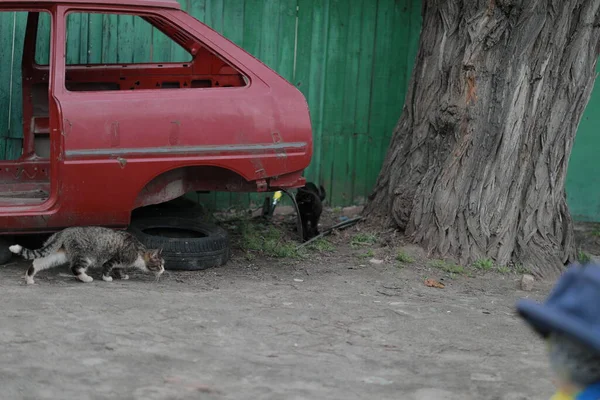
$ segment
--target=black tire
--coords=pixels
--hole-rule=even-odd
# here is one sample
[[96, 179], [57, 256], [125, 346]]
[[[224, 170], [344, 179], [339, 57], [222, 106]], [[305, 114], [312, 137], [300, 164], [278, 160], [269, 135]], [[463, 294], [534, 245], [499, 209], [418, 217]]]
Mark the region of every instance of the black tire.
[[230, 259], [230, 253], [229, 238], [227, 233], [224, 229], [213, 224], [180, 217], [154, 217], [150, 218], [141, 218], [133, 220], [128, 230], [149, 249], [161, 248], [163, 257], [165, 261], [165, 269], [174, 270], [203, 270], [208, 268], [222, 266]]
[[4, 265], [10, 261], [12, 257], [12, 253], [11, 252], [10, 253], [9, 246], [15, 243], [11, 243], [7, 240], [2, 238], [0, 238], [0, 265]]

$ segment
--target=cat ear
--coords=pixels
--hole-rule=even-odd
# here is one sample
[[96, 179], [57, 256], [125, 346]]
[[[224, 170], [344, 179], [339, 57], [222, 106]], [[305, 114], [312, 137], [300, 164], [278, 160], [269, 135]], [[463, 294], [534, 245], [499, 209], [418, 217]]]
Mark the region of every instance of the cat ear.
[[162, 254], [162, 248], [160, 249], [156, 249], [152, 250], [151, 255], [152, 257], [156, 258], [161, 256]]

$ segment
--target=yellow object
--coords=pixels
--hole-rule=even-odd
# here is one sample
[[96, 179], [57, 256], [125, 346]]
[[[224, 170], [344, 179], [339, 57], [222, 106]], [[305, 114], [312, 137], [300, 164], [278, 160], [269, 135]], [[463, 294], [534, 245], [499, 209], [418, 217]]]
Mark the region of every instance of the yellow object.
[[574, 397], [568, 395], [561, 391], [562, 392], [558, 392], [549, 400], [574, 400]]
[[273, 198], [271, 206], [271, 213], [273, 212], [277, 204], [281, 198], [282, 196], [282, 191], [277, 191], [273, 194]]

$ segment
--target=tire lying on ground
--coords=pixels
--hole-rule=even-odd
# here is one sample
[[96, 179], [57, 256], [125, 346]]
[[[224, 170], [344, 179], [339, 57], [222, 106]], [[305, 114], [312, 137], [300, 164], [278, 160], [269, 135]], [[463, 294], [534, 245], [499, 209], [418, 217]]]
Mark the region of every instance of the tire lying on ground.
[[133, 219], [128, 230], [149, 249], [162, 249], [162, 255], [165, 260], [165, 269], [172, 270], [203, 270], [208, 268], [222, 266], [230, 259], [230, 253], [229, 238], [227, 233], [224, 229], [213, 224], [192, 219], [172, 216], [173, 217], [153, 217]]

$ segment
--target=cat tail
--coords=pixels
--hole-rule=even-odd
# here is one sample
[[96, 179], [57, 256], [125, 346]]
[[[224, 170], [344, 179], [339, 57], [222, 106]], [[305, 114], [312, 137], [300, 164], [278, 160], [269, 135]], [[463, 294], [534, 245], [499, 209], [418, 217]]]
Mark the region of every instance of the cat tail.
[[13, 253], [19, 255], [25, 259], [32, 260], [44, 257], [58, 250], [62, 246], [62, 242], [60, 232], [57, 232], [50, 237], [44, 244], [42, 248], [34, 250], [27, 249], [17, 244], [9, 247], [9, 250]]

